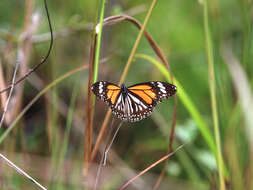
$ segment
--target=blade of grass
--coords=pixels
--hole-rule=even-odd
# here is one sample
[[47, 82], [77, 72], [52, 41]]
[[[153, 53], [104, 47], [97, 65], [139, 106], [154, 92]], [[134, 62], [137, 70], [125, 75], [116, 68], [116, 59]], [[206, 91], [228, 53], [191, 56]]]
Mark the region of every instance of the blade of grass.
[[241, 17], [240, 20], [242, 24], [242, 34], [243, 39], [242, 44], [242, 52], [241, 50], [242, 56], [242, 64], [246, 70], [247, 74], [249, 74], [249, 76], [252, 76], [252, 68], [250, 62], [251, 64], [252, 59], [250, 54], [252, 54], [249, 52], [252, 52], [252, 43], [251, 39], [252, 33], [252, 15], [251, 8], [252, 2], [251, 2], [247, 0], [238, 0], [237, 2], [239, 6], [240, 10]]
[[96, 40], [97, 42], [95, 54], [94, 67], [93, 83], [95, 83], [97, 81], [98, 73], [99, 58], [100, 56], [101, 42], [103, 26], [104, 15], [106, 0], [103, 0], [102, 3], [101, 11], [100, 14], [99, 23], [96, 27], [97, 40]]
[[157, 2], [157, 0], [153, 0], [151, 5], [146, 16], [142, 26], [138, 35], [135, 43], [133, 47], [129, 57], [128, 59], [124, 70], [119, 83], [119, 87], [122, 84], [125, 79], [131, 64], [135, 54], [137, 48], [140, 42], [141, 38], [142, 37], [144, 32], [149, 19], [151, 15], [152, 11], [154, 7]]
[[[191, 158], [190, 157], [186, 152], [186, 149], [183, 149], [175, 155], [179, 160], [179, 162], [181, 162], [182, 167], [185, 169], [186, 173], [191, 181], [194, 183], [194, 182], [198, 182], [202, 181], [200, 180], [201, 178], [198, 169]], [[169, 141], [168, 132], [169, 132], [168, 127], [168, 121], [167, 117], [166, 119], [157, 111], [153, 113], [151, 117], [157, 125], [161, 132], [168, 141]], [[179, 143], [177, 139], [175, 138], [174, 146], [179, 146]], [[153, 189], [158, 189], [159, 185], [158, 184], [160, 183], [156, 182], [157, 186], [156, 184]], [[166, 167], [167, 165], [164, 166], [162, 172], [166, 172], [167, 167]], [[192, 145], [188, 144], [187, 148], [190, 149], [192, 148], [188, 148]], [[160, 179], [159, 177], [158, 181]]]
[[[52, 119], [52, 124], [50, 129], [52, 136], [52, 143], [51, 148], [52, 146], [51, 152], [51, 156], [50, 163], [51, 161], [50, 174], [50, 182], [49, 189], [52, 189], [54, 184], [54, 181], [57, 179], [55, 177], [57, 173], [58, 153], [59, 155], [60, 145], [60, 138], [58, 130], [59, 122], [59, 114], [56, 107], [58, 107], [58, 98], [59, 100], [58, 93], [58, 88], [55, 86], [52, 90], [52, 100], [53, 104], [52, 109], [52, 117], [49, 119]], [[55, 71], [54, 67], [52, 64], [52, 70]], [[53, 75], [55, 75], [54, 73]]]
[[235, 189], [241, 190], [245, 190], [245, 182], [247, 183], [243, 175], [242, 169], [240, 161], [240, 150], [237, 148], [239, 147], [236, 141], [236, 138], [238, 134], [238, 130], [237, 126], [239, 126], [243, 119], [243, 116], [242, 111], [239, 105], [239, 101], [237, 101], [232, 111], [230, 119], [228, 123], [228, 127], [226, 129], [226, 133], [225, 131], [226, 136], [224, 146], [227, 148], [224, 148], [226, 152], [226, 156], [231, 159], [228, 159], [228, 167], [230, 168], [231, 174], [231, 178], [237, 180], [231, 180], [231, 186]]
[[250, 82], [246, 73], [240, 63], [234, 55], [231, 50], [230, 47], [224, 47], [223, 54], [223, 58], [228, 67], [230, 73], [237, 93], [244, 118], [245, 122], [246, 133], [248, 137], [249, 147], [250, 158], [248, 168], [247, 166], [248, 174], [247, 181], [249, 182], [249, 186], [248, 189], [252, 189], [253, 187], [252, 177], [253, 175], [253, 163], [252, 165], [253, 156], [253, 113], [252, 109], [253, 105], [253, 95], [251, 89]]
[[213, 120], [215, 141], [217, 152], [216, 162], [217, 162], [219, 178], [219, 188], [222, 190], [226, 190], [224, 178], [223, 164], [223, 160], [221, 146], [219, 129], [218, 114], [216, 96], [215, 77], [214, 72], [213, 47], [211, 37], [208, 20], [208, 5], [206, 0], [204, 0], [203, 3], [203, 12], [204, 24], [204, 28], [206, 43], [206, 50], [208, 67], [209, 79], [210, 90], [211, 100], [212, 114]]
[[[202, 118], [200, 113], [188, 95], [183, 88], [180, 82], [173, 75], [173, 80], [178, 89], [177, 94], [184, 105], [190, 114], [197, 124], [198, 127], [203, 137], [210, 149], [212, 153], [216, 156], [217, 156], [216, 148], [214, 140], [212, 136], [212, 134], [203, 118]], [[151, 57], [143, 54], [136, 54], [136, 58], [141, 58], [147, 60], [156, 66], [158, 69], [165, 77], [168, 82], [171, 82], [170, 74], [165, 66], [158, 61]], [[224, 164], [224, 171], [227, 178], [229, 174]]]
[[[184, 105], [198, 125], [199, 129], [210, 148], [213, 153], [217, 152], [216, 151], [215, 145], [209, 129], [208, 128], [207, 124], [205, 122], [202, 118], [199, 112], [194, 104], [188, 95], [183, 88], [180, 82], [173, 76], [174, 83], [177, 88], [178, 89], [177, 94]], [[142, 54], [136, 54], [136, 58], [141, 58], [147, 60], [151, 63], [155, 65], [159, 71], [163, 74], [168, 82], [171, 82], [170, 74], [167, 70], [166, 67], [159, 62], [153, 58], [149, 56]]]
[[56, 79], [47, 86], [42, 90], [31, 100], [17, 117], [3, 133], [0, 137], [0, 146], [4, 140], [7, 136], [12, 130], [16, 125], [18, 122], [24, 115], [35, 102], [50, 89], [56, 85], [60, 82], [76, 73], [88, 68], [88, 65], [84, 65], [82, 66], [72, 70], [61, 76]]
[[64, 158], [66, 154], [67, 150], [67, 148], [69, 140], [70, 131], [73, 118], [73, 115], [75, 106], [75, 102], [77, 97], [78, 91], [78, 86], [79, 84], [76, 80], [76, 83], [74, 87], [73, 86], [72, 96], [70, 101], [70, 105], [67, 118], [66, 125], [66, 129], [64, 134], [63, 141], [61, 147], [62, 147], [60, 151], [58, 162], [58, 171], [57, 176], [59, 176], [59, 179], [57, 179], [57, 184], [55, 189], [60, 189], [61, 183], [60, 184], [61, 178], [60, 174], [64, 173], [62, 171]]

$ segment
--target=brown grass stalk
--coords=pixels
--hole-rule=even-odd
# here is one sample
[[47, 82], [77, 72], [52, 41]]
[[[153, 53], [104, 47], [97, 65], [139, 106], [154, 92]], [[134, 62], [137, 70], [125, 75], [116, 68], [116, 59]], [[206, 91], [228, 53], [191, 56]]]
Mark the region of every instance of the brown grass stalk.
[[[0, 59], [0, 88], [5, 88], [6, 84], [5, 86], [5, 81], [3, 71], [2, 62]], [[4, 108], [4, 106], [7, 100], [7, 93], [2, 93], [0, 98], [1, 100], [1, 110], [5, 109]]]
[[[92, 96], [91, 87], [93, 80], [93, 73], [94, 63], [96, 44], [96, 40], [97, 34], [94, 33], [92, 39], [92, 41], [90, 49], [89, 69], [88, 90], [87, 103], [86, 113], [85, 134], [84, 155], [84, 159], [85, 163], [89, 163], [90, 159], [91, 150], [92, 146], [92, 139], [93, 121], [93, 117], [94, 111], [92, 108]], [[84, 167], [84, 169], [83, 174], [85, 175], [87, 167]]]
[[135, 180], [139, 177], [144, 174], [148, 171], [162, 162], [167, 159], [180, 149], [185, 145], [181, 145], [175, 149], [176, 150], [172, 152], [167, 154], [157, 161], [156, 162], [152, 164], [148, 167], [142, 171], [137, 175], [135, 176], [126, 183], [119, 188], [119, 190], [123, 190], [124, 189]]
[[[177, 113], [177, 96], [175, 96], [174, 99], [175, 101], [174, 102], [173, 119], [171, 126], [170, 136], [169, 141], [168, 151], [167, 152], [168, 154], [172, 152], [172, 148], [174, 140], [175, 134], [176, 117]], [[154, 190], [158, 189], [165, 174], [166, 168], [168, 163], [169, 157], [165, 162], [162, 170], [156, 182], [156, 183], [153, 188]]]

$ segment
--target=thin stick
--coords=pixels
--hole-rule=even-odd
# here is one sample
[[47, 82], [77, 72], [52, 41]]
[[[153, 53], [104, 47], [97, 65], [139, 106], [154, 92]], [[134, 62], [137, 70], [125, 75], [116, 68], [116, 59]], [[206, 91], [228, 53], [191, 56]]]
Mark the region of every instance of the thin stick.
[[48, 190], [40, 184], [34, 179], [21, 169], [13, 163], [0, 153], [0, 157], [6, 162], [7, 162], [8, 165], [14, 169], [20, 174], [26, 177], [31, 181], [42, 189], [44, 190]]
[[113, 137], [110, 143], [107, 147], [104, 153], [103, 166], [105, 166], [106, 165], [107, 155], [112, 145], [119, 130], [122, 125], [123, 121], [121, 121], [119, 125], [118, 126], [118, 127], [115, 132]]
[[[98, 183], [100, 176], [102, 168], [102, 166], [106, 166], [103, 164], [102, 163], [106, 162], [104, 161], [105, 159], [105, 153], [107, 149], [106, 147], [108, 147], [107, 145], [104, 150], [103, 155], [103, 156], [100, 161], [99, 166], [96, 177], [95, 184], [93, 189], [96, 190], [97, 188]], [[107, 141], [108, 143], [105, 144], [109, 144], [110, 133], [111, 135], [113, 127], [113, 126], [115, 119], [114, 121], [114, 117], [111, 122], [110, 128], [109, 130], [108, 137]], [[111, 146], [111, 142], [110, 144], [109, 146]], [[118, 125], [121, 126], [121, 125], [122, 124]], [[117, 130], [118, 131], [117, 129], [116, 134], [117, 134]], [[114, 136], [113, 138], [113, 139], [115, 138]], [[116, 135], [114, 135], [115, 137]], [[118, 128], [119, 130], [119, 127]]]
[[15, 84], [16, 77], [17, 71], [19, 67], [21, 60], [18, 60], [22, 57], [24, 56], [22, 55], [21, 51], [18, 51], [18, 57], [16, 63], [15, 69], [14, 71], [12, 80], [11, 85], [11, 90], [10, 90], [8, 98], [5, 104], [3, 112], [1, 118], [0, 124], [0, 128], [1, 128], [5, 117], [5, 115], [7, 111], [10, 99], [12, 95]]
[[[175, 103], [173, 113], [173, 120], [171, 126], [171, 130], [170, 134], [169, 143], [168, 152], [166, 153], [171, 153], [172, 149], [173, 141], [174, 143], [175, 131], [176, 120], [177, 110], [177, 96], [174, 97]], [[153, 188], [153, 190], [157, 190], [159, 187], [165, 174], [167, 163], [168, 165], [168, 158], [165, 162], [162, 170]]]
[[124, 189], [131, 183], [139, 177], [145, 173], [149, 170], [162, 162], [167, 159], [180, 149], [185, 145], [183, 144], [181, 145], [175, 149], [176, 150], [166, 155], [159, 160], [154, 163], [147, 168], [142, 171], [137, 175], [130, 179], [128, 182], [121, 186], [119, 190], [123, 190]]
[[47, 60], [51, 52], [51, 51], [53, 44], [53, 32], [51, 23], [49, 13], [47, 6], [46, 0], [44, 0], [44, 4], [45, 8], [48, 21], [50, 32], [51, 38], [50, 45], [48, 51], [46, 55], [41, 61], [41, 62], [37, 64], [34, 68], [30, 69], [27, 73], [12, 84], [5, 88], [1, 90], [0, 89], [0, 93], [2, 93], [12, 88], [13, 84], [14, 86], [18, 84], [34, 72]]

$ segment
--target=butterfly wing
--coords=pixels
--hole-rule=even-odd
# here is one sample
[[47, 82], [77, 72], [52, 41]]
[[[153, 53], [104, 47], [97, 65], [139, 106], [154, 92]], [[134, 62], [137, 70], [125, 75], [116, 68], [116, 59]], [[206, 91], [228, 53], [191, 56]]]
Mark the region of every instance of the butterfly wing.
[[128, 103], [133, 113], [129, 115], [128, 120], [131, 121], [137, 121], [145, 118], [152, 113], [154, 107], [164, 99], [166, 99], [172, 96], [176, 93], [177, 89], [174, 85], [165, 82], [153, 81], [152, 82], [142, 83], [138, 84], [128, 87], [128, 91], [129, 91], [127, 99], [128, 100], [127, 105]]
[[127, 88], [126, 92], [122, 92], [120, 87], [112, 83], [107, 82], [103, 81], [99, 81], [92, 85], [92, 90], [97, 97], [107, 103], [110, 107], [115, 115], [122, 120], [127, 121], [133, 122], [138, 121], [145, 118], [152, 113], [154, 107], [164, 99], [168, 98], [176, 93], [177, 89], [174, 85], [165, 82], [153, 81], [154, 82], [141, 83], [131, 86]]
[[98, 98], [104, 101], [105, 102], [112, 108], [114, 104], [115, 104], [119, 94], [120, 94], [120, 87], [119, 87], [116, 85], [115, 84], [104, 81], [100, 81], [95, 83], [91, 86], [91, 88], [93, 92], [96, 96]]

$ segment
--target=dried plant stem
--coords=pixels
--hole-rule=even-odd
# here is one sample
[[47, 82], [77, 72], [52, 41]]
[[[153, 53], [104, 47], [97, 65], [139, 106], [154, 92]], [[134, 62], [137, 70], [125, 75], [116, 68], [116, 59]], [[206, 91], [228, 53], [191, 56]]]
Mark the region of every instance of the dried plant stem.
[[[103, 0], [100, 15], [99, 22], [99, 26], [94, 26], [97, 22], [99, 10], [98, 8], [94, 22], [95, 23], [93, 28], [92, 41], [90, 50], [89, 69], [88, 91], [88, 100], [86, 112], [87, 119], [86, 121], [85, 132], [84, 159], [84, 163], [89, 163], [90, 159], [91, 151], [92, 147], [93, 127], [94, 108], [93, 110], [94, 100], [93, 101], [92, 96], [91, 87], [92, 83], [96, 82], [98, 73], [99, 60], [100, 54], [101, 43], [103, 24], [104, 15], [106, 0]], [[83, 173], [84, 177], [85, 176], [88, 168], [88, 167], [89, 166], [84, 164]]]
[[131, 183], [139, 177], [145, 173], [152, 168], [156, 166], [162, 162], [167, 159], [180, 149], [184, 146], [184, 145], [185, 144], [181, 145], [175, 149], [176, 150], [166, 155], [159, 160], [154, 163], [142, 171], [137, 175], [135, 176], [126, 183], [119, 188], [119, 190], [123, 190], [124, 189]]
[[26, 177], [27, 178], [39, 187], [44, 190], [48, 190], [44, 187], [33, 178], [30, 176], [25, 172], [9, 160], [3, 155], [0, 153], [0, 158], [1, 158], [6, 162], [7, 162], [8, 165], [14, 169], [20, 174]]
[[211, 98], [212, 114], [214, 125], [215, 142], [216, 142], [217, 153], [216, 157], [218, 169], [219, 177], [219, 188], [220, 190], [224, 190], [226, 189], [224, 179], [223, 163], [221, 147], [220, 138], [219, 128], [218, 115], [217, 105], [216, 96], [215, 77], [214, 72], [213, 48], [212, 45], [211, 37], [209, 29], [208, 18], [208, 8], [207, 1], [203, 1], [203, 5], [204, 11], [203, 10], [204, 22], [204, 27], [206, 42], [206, 49], [208, 66], [209, 76], [210, 92]]
[[[90, 49], [89, 68], [88, 90], [87, 101], [86, 116], [87, 118], [85, 122], [86, 122], [85, 129], [84, 148], [84, 163], [89, 163], [92, 143], [92, 137], [93, 128], [92, 130], [93, 122], [94, 109], [91, 108], [93, 107], [92, 96], [91, 87], [93, 79], [93, 75], [94, 59], [95, 54], [96, 38], [96, 34], [94, 33], [92, 37], [92, 43]], [[84, 166], [83, 171], [84, 176], [87, 170], [87, 166]]]
[[16, 62], [16, 64], [13, 75], [12, 80], [11, 87], [11, 91], [10, 89], [9, 95], [5, 104], [3, 112], [1, 118], [0, 124], [0, 128], [1, 128], [5, 117], [5, 115], [7, 111], [11, 96], [13, 92], [16, 78], [17, 73], [20, 63], [20, 62], [19, 58], [22, 57], [22, 54], [20, 50], [18, 53], [18, 58]]
[[[174, 101], [175, 99], [175, 103], [173, 113], [173, 121], [172, 121], [170, 134], [169, 143], [168, 152], [166, 153], [171, 153], [172, 151], [172, 146], [174, 141], [175, 133], [176, 118], [177, 108], [177, 96], [175, 96]], [[156, 183], [153, 188], [154, 190], [158, 189], [163, 178], [165, 174], [166, 168], [168, 163], [168, 159], [167, 159], [164, 164], [163, 168], [156, 182]], [[172, 75], [170, 75], [171, 77], [172, 79]]]
[[[6, 82], [5, 84], [4, 74], [2, 66], [2, 62], [0, 58], [0, 86], [1, 88], [5, 88], [6, 84], [5, 86]], [[0, 96], [1, 106], [1, 110], [3, 110], [5, 103], [7, 99], [7, 93], [2, 93]]]

